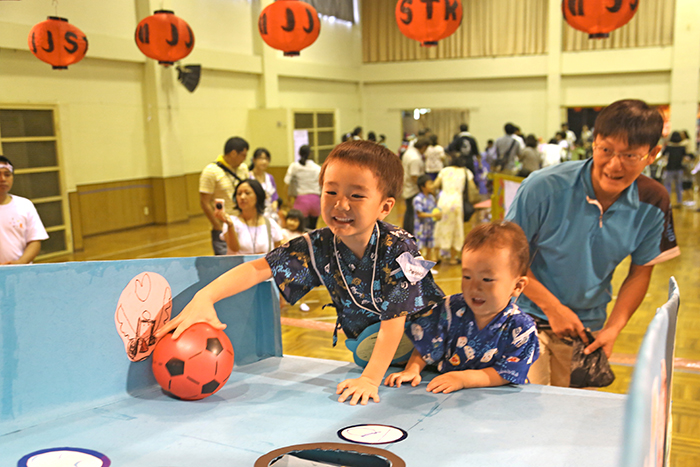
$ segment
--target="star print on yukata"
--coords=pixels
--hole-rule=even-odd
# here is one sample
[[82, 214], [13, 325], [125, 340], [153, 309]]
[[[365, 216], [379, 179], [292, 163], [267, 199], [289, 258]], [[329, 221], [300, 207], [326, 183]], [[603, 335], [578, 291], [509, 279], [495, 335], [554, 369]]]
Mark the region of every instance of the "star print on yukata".
[[406, 329], [406, 333], [426, 363], [436, 365], [439, 372], [457, 371], [493, 367], [503, 379], [516, 384], [524, 383], [531, 365], [539, 356], [539, 344], [534, 320], [528, 315], [524, 313], [512, 302], [493, 318], [491, 322], [482, 329], [478, 329], [472, 310], [466, 304], [462, 294], [455, 294], [448, 297], [434, 309], [415, 315]]
[[[306, 237], [301, 236], [274, 250], [266, 256], [274, 280], [284, 297], [289, 303], [294, 304], [316, 286], [326, 285], [338, 315], [338, 322], [348, 338], [355, 338], [367, 327], [377, 322], [402, 316], [410, 316], [420, 311], [434, 306], [443, 299], [444, 294], [434, 281], [428, 268], [422, 278], [412, 285], [396, 260], [401, 255], [407, 252], [416, 257], [421, 256], [413, 237], [404, 231], [379, 220], [362, 258], [357, 258], [349, 248], [336, 238], [329, 228], [318, 229], [308, 234], [312, 249], [311, 253]], [[312, 254], [317, 269], [313, 268]]]

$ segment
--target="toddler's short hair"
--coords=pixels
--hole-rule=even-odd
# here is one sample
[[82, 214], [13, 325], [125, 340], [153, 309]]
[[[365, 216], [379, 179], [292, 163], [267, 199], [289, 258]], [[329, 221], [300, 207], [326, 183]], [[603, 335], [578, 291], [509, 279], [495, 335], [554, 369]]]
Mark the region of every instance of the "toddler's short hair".
[[663, 118], [660, 112], [643, 101], [634, 99], [618, 100], [604, 108], [596, 118], [594, 129], [594, 137], [600, 136], [604, 138], [609, 137], [625, 138], [629, 147], [647, 146], [651, 149], [655, 147], [662, 135], [663, 125]]
[[322, 166], [319, 178], [320, 185], [323, 185], [325, 172], [329, 164], [335, 161], [342, 161], [363, 168], [369, 169], [375, 176], [378, 182], [378, 188], [386, 198], [397, 198], [402, 191], [404, 172], [400, 158], [390, 150], [373, 142], [361, 140], [352, 140], [337, 145], [327, 157]]
[[501, 222], [483, 223], [474, 228], [468, 233], [462, 250], [476, 250], [484, 247], [501, 248], [507, 248], [510, 250], [513, 270], [520, 276], [526, 276], [529, 265], [530, 254], [528, 241], [521, 227], [513, 222], [507, 221]]
[[426, 174], [423, 174], [417, 178], [416, 184], [421, 190], [425, 185], [426, 183], [432, 180], [430, 176]]

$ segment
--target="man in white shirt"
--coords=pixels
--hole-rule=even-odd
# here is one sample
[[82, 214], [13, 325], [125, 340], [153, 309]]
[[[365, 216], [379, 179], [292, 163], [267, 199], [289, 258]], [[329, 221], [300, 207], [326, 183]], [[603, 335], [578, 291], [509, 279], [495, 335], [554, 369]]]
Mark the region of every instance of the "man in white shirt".
[[404, 181], [403, 194], [406, 204], [406, 209], [403, 224], [403, 229], [412, 234], [414, 233], [414, 216], [413, 199], [420, 192], [417, 183], [418, 177], [425, 173], [425, 168], [423, 156], [430, 144], [430, 139], [422, 137], [417, 140], [413, 146], [408, 148], [404, 153], [402, 157], [402, 162], [404, 170]]
[[9, 194], [14, 182], [14, 167], [8, 158], [0, 156], [0, 265], [21, 264], [30, 264], [39, 253], [41, 248], [41, 241], [48, 239], [48, 235], [32, 202], [25, 198]]

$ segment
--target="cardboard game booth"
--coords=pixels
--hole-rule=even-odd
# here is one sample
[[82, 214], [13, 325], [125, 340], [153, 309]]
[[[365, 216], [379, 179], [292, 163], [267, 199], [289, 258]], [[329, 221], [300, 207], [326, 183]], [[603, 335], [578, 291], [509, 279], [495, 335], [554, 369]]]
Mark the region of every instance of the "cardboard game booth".
[[[217, 304], [217, 310], [235, 351], [235, 365], [229, 379], [215, 394], [198, 401], [177, 400], [165, 394], [155, 382], [150, 357], [134, 363], [126, 355], [139, 359], [141, 347], [116, 329], [141, 329], [121, 318], [117, 307], [127, 302], [127, 288], [144, 300], [145, 272], [153, 275], [147, 279], [163, 304], [171, 294], [172, 316], [176, 316], [199, 289], [232, 267], [255, 257], [212, 257], [46, 264], [0, 268], [0, 466], [80, 465], [132, 467], [306, 465], [313, 461], [319, 465], [410, 466], [512, 466], [617, 466], [630, 451], [651, 453], [645, 424], [633, 445], [623, 447], [625, 425], [653, 422], [624, 411], [628, 396], [573, 389], [528, 385], [466, 390], [446, 395], [427, 393], [424, 382], [417, 387], [380, 388], [381, 402], [355, 406], [337, 403], [336, 386], [342, 380], [359, 376], [362, 369], [351, 363], [282, 355], [279, 297], [273, 282], [265, 282]], [[655, 343], [666, 345], [668, 325], [654, 331]], [[647, 367], [659, 367], [660, 356], [652, 353], [644, 360]], [[143, 312], [144, 321], [163, 319]], [[138, 335], [148, 336], [148, 325]]]

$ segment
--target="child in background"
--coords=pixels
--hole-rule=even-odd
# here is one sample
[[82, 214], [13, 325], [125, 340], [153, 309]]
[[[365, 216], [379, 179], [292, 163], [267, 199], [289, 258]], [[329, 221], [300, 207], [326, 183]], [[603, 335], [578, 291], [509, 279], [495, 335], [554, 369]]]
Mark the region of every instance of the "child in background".
[[302, 235], [305, 231], [305, 219], [303, 213], [296, 209], [291, 209], [286, 215], [285, 227], [283, 230], [283, 239], [282, 243], [287, 243], [293, 239]]
[[[441, 218], [440, 210], [437, 207], [437, 202], [433, 194], [434, 188], [432, 179], [429, 175], [425, 174], [418, 177], [417, 184], [420, 191], [413, 199], [414, 213], [414, 224], [416, 243], [421, 252], [425, 258], [431, 261], [437, 261], [438, 255], [434, 243], [434, 236], [435, 222]], [[438, 271], [433, 270], [434, 274]]]
[[510, 383], [521, 384], [525, 382], [530, 366], [539, 356], [539, 344], [534, 320], [518, 309], [515, 301], [528, 283], [529, 245], [521, 228], [513, 222], [479, 224], [467, 236], [462, 252], [462, 293], [449, 296], [436, 308], [415, 316], [406, 332], [414, 344], [415, 348], [404, 371], [388, 375], [385, 385], [399, 387], [405, 381], [416, 387], [421, 381], [420, 373], [427, 364], [436, 364], [440, 374], [427, 385], [427, 391], [448, 393], [465, 388], [498, 386]]
[[367, 404], [370, 398], [379, 403], [378, 389], [402, 338], [407, 317], [435, 306], [443, 297], [443, 293], [435, 283], [411, 235], [383, 221], [393, 208], [396, 198], [402, 191], [403, 169], [400, 159], [388, 149], [371, 142], [358, 140], [345, 142], [335, 147], [324, 162], [319, 179], [322, 187], [321, 214], [328, 227], [309, 232], [274, 250], [262, 258], [247, 262], [228, 271], [199, 291], [181, 313], [155, 333], [159, 339], [172, 330], [176, 340], [187, 327], [198, 322], [205, 322], [217, 329], [225, 328], [216, 315], [214, 303], [272, 278], [288, 302], [294, 304], [315, 287], [324, 285], [328, 290], [338, 315], [336, 329], [342, 328], [347, 337], [356, 338], [368, 326], [380, 322], [381, 326], [369, 362], [359, 378], [346, 379], [337, 385], [338, 402], [350, 401], [350, 405]]

